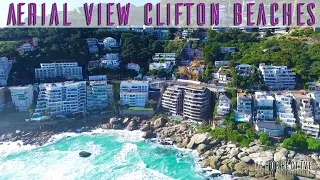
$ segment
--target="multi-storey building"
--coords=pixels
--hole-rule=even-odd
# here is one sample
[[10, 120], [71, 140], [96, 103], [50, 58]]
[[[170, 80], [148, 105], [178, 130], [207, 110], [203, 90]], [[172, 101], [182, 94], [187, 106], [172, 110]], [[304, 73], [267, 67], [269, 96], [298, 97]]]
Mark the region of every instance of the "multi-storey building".
[[167, 111], [172, 113], [174, 115], [182, 115], [183, 111], [183, 95], [184, 91], [183, 88], [182, 88], [178, 86], [169, 86], [165, 91], [162, 96], [162, 105], [163, 109]]
[[107, 108], [110, 103], [109, 97], [109, 93], [108, 88], [111, 88], [107, 85], [107, 81], [90, 81], [88, 86], [87, 87], [87, 109], [89, 110], [102, 109]]
[[3, 110], [6, 104], [5, 91], [6, 90], [5, 87], [0, 87], [0, 112]]
[[42, 63], [40, 64], [41, 68], [36, 68], [35, 71], [35, 78], [38, 79], [57, 78], [65, 78], [69, 80], [76, 79], [83, 79], [82, 71], [82, 67], [79, 67], [77, 62], [66, 62], [64, 63]]
[[200, 86], [174, 86], [168, 88], [164, 93], [162, 99], [162, 107], [166, 110], [176, 115], [182, 115], [186, 119], [197, 121], [207, 120], [205, 119], [209, 116], [210, 100], [211, 95], [209, 90], [207, 88]]
[[171, 62], [174, 66], [176, 62], [176, 53], [155, 53], [155, 54], [152, 58], [153, 62], [162, 62], [160, 61], [167, 62]]
[[251, 65], [245, 64], [241, 64], [235, 67], [235, 69], [236, 73], [240, 75], [241, 76], [250, 76], [253, 72], [253, 66]]
[[27, 85], [29, 86], [20, 86], [10, 87], [9, 89], [11, 93], [11, 97], [13, 105], [14, 105], [16, 110], [22, 111], [26, 111], [30, 108], [33, 103], [33, 86], [31, 85]]
[[104, 39], [103, 43], [105, 48], [115, 47], [119, 47], [118, 46], [117, 40], [111, 37], [108, 37]]
[[134, 107], [145, 107], [145, 106], [148, 101], [149, 82], [147, 81], [122, 81], [120, 85], [120, 97], [121, 105], [126, 105]]
[[312, 99], [304, 92], [299, 92], [301, 91], [297, 92], [291, 92], [290, 94], [293, 98], [295, 102], [296, 112], [296, 117], [301, 127], [301, 130], [305, 133], [309, 135], [314, 137], [318, 137], [320, 129], [319, 124], [315, 123], [314, 117], [313, 114]]
[[286, 66], [268, 66], [263, 63], [259, 65], [259, 69], [261, 73], [263, 80], [263, 81], [268, 88], [273, 89], [294, 89], [296, 84], [296, 79], [295, 81], [296, 73], [294, 72]]
[[227, 65], [229, 62], [230, 61], [215, 61], [215, 67], [219, 67]]
[[110, 68], [115, 69], [119, 68], [120, 64], [120, 57], [118, 53], [108, 53], [100, 59], [101, 61], [100, 66], [106, 68]]
[[251, 121], [252, 117], [252, 105], [253, 107], [252, 96], [250, 94], [242, 93], [238, 93], [237, 96], [237, 106], [236, 117], [236, 121], [243, 121], [247, 122]]
[[75, 113], [86, 113], [86, 84], [85, 80], [80, 82], [74, 82], [52, 83], [48, 83], [39, 85], [39, 92], [35, 111], [33, 115], [34, 117], [47, 115], [50, 116], [65, 115]]
[[162, 69], [171, 71], [173, 69], [173, 65], [172, 62], [162, 62], [164, 63], [157, 62], [153, 62], [155, 63], [150, 63], [149, 66], [149, 70], [158, 70]]
[[294, 112], [292, 106], [293, 99], [290, 95], [278, 93], [279, 94], [275, 94], [276, 104], [277, 112], [277, 116], [280, 120], [283, 123], [292, 128], [293, 128], [296, 123], [296, 118], [295, 120]]
[[225, 95], [221, 95], [220, 97], [219, 95], [219, 98], [217, 106], [217, 112], [218, 116], [225, 116], [229, 114], [231, 109], [231, 103], [230, 99], [226, 96]]
[[8, 58], [6, 57], [0, 57], [0, 86], [6, 86], [7, 84], [8, 77], [11, 69], [12, 67], [12, 61], [8, 60]]
[[274, 99], [271, 95], [266, 93], [267, 92], [255, 92], [254, 99], [255, 114], [256, 120], [261, 121], [263, 121], [274, 120], [274, 116], [273, 112], [274, 106]]
[[314, 110], [314, 116], [315, 120], [320, 121], [320, 91], [316, 91], [309, 93], [309, 95], [312, 99], [312, 103]]

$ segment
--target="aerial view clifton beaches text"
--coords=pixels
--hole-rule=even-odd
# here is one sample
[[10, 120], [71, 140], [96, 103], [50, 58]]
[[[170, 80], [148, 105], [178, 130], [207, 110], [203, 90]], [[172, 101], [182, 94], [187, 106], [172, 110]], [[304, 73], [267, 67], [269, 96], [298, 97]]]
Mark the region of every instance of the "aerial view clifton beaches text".
[[[167, 179], [190, 180], [257, 179], [320, 179], [320, 55], [320, 35], [319, 28], [291, 28], [270, 26], [257, 28], [242, 27], [216, 28], [163, 28], [148, 26], [132, 26], [111, 28], [0, 28], [0, 180], [45, 180], [49, 179], [66, 180], [118, 180], [161, 180]], [[81, 10], [77, 9], [70, 12], [70, 18], [76, 19]], [[222, 16], [225, 9], [219, 12]]]

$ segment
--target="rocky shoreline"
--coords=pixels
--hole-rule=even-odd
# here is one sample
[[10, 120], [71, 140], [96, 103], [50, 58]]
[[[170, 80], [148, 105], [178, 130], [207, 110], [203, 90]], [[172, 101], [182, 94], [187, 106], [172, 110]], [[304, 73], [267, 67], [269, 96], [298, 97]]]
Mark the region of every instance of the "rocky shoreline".
[[[320, 153], [303, 154], [287, 150], [283, 148], [279, 148], [272, 150], [267, 150], [257, 141], [253, 142], [247, 147], [241, 147], [236, 144], [217, 140], [207, 133], [198, 133], [194, 124], [184, 122], [170, 121], [164, 118], [160, 118], [149, 120], [143, 120], [137, 116], [133, 118], [111, 118], [108, 123], [93, 124], [85, 126], [82, 124], [75, 125], [71, 127], [62, 124], [54, 127], [45, 127], [31, 131], [22, 131], [18, 130], [14, 133], [4, 134], [0, 135], [0, 143], [10, 141], [22, 141], [24, 145], [35, 145], [40, 146], [48, 142], [53, 135], [65, 132], [89, 132], [94, 129], [98, 128], [107, 129], [125, 129], [129, 131], [137, 130], [144, 131], [143, 138], [148, 139], [153, 138], [157, 138], [159, 143], [163, 145], [170, 145], [174, 144], [180, 148], [192, 149], [197, 151], [199, 155], [199, 161], [203, 168], [205, 173], [214, 176], [218, 176], [217, 170], [224, 174], [229, 174], [238, 177], [250, 177], [258, 179], [297, 179], [297, 177], [306, 177], [312, 179], [320, 179]], [[292, 161], [296, 162], [301, 161], [312, 163], [311, 169], [305, 171], [301, 170], [297, 171], [279, 170], [273, 171], [265, 170], [266, 163], [273, 161]]]

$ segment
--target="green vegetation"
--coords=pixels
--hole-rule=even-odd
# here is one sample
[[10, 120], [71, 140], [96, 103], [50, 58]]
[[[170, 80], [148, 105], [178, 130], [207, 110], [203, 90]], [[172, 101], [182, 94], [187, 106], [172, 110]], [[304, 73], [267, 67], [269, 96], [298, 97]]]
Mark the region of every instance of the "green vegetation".
[[142, 110], [148, 111], [153, 110], [153, 108], [149, 108], [135, 107], [130, 107], [127, 109], [135, 111], [144, 111]]
[[268, 137], [267, 133], [263, 132], [264, 133], [260, 133], [259, 142], [260, 140], [261, 144], [269, 146], [271, 145], [271, 143], [269, 139], [269, 135]]
[[284, 140], [282, 147], [286, 148], [287, 149], [304, 151], [309, 150], [315, 151], [319, 151], [320, 149], [320, 140], [311, 138], [309, 137], [301, 131], [298, 131], [297, 134], [295, 134], [291, 135], [291, 137]]

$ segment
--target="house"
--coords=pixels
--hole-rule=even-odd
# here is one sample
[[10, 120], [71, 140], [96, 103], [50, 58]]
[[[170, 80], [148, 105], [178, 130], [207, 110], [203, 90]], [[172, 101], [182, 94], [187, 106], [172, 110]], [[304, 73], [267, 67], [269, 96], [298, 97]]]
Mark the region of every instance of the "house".
[[103, 44], [105, 48], [109, 48], [118, 47], [118, 45], [117, 40], [111, 37], [108, 37], [103, 40]]
[[23, 112], [28, 110], [31, 106], [33, 103], [33, 87], [32, 85], [28, 85], [26, 86], [17, 86], [11, 87], [9, 88], [11, 95], [12, 102], [16, 110]]
[[156, 54], [152, 57], [152, 61], [155, 62], [171, 62], [174, 66], [176, 63], [176, 53], [154, 53]]
[[229, 62], [230, 61], [215, 61], [215, 65], [214, 63], [215, 67], [219, 67], [227, 65]]
[[119, 53], [108, 53], [99, 60], [101, 60], [100, 67], [115, 69], [121, 68], [120, 67], [120, 57]]
[[224, 54], [231, 53], [235, 53], [236, 52], [236, 48], [234, 47], [221, 47], [220, 50], [220, 52]]
[[94, 38], [89, 38], [86, 40], [87, 42], [88, 47], [97, 46], [98, 44], [98, 39]]
[[281, 125], [277, 124], [273, 122], [257, 122], [255, 125], [255, 130], [259, 133], [265, 132], [269, 137], [279, 137], [284, 135], [284, 131], [285, 127]]
[[167, 62], [159, 63], [161, 62], [156, 62], [154, 63], [150, 63], [149, 66], [149, 70], [159, 70], [161, 69], [170, 71], [173, 69], [173, 65], [171, 62]]
[[253, 72], [253, 66], [251, 65], [245, 64], [241, 64], [235, 67], [235, 69], [236, 73], [241, 76], [247, 76], [247, 77], [251, 75]]
[[258, 121], [267, 121], [274, 120], [274, 116], [273, 112], [274, 106], [274, 99], [271, 95], [266, 92], [255, 92], [254, 99], [254, 103], [256, 119]]
[[9, 75], [10, 72], [12, 67], [12, 62], [10, 59], [9, 61], [7, 57], [0, 57], [0, 86], [6, 86], [7, 84], [7, 82]]
[[210, 110], [210, 99], [211, 95], [209, 90], [205, 87], [193, 85], [183, 86], [179, 86], [175, 85], [167, 88], [163, 94], [162, 99], [162, 105], [163, 109], [175, 115], [182, 115], [186, 119], [194, 121], [201, 121], [205, 120], [209, 116]]
[[226, 96], [225, 95], [221, 95], [220, 97], [219, 95], [219, 98], [217, 106], [217, 112], [218, 116], [226, 116], [230, 113], [231, 109], [231, 103], [230, 99]]
[[88, 64], [88, 69], [90, 69], [99, 68], [101, 63], [101, 60], [92, 60], [94, 61], [89, 61]]
[[25, 43], [18, 48], [17, 47], [17, 51], [25, 53], [23, 52], [30, 52], [35, 50], [35, 47], [31, 44], [28, 42]]
[[40, 63], [40, 68], [36, 68], [35, 71], [35, 78], [38, 79], [58, 78], [64, 78], [69, 80], [76, 79], [80, 80], [83, 79], [82, 71], [82, 67], [78, 66], [78, 63], [76, 62], [65, 62], [61, 63]]
[[73, 82], [51, 83], [39, 84], [39, 92], [35, 111], [33, 115], [33, 119], [37, 117], [48, 116], [54, 116], [71, 114], [76, 113], [86, 113], [86, 81], [81, 81], [79, 82]]
[[296, 73], [294, 72], [286, 66], [272, 66], [266, 65], [263, 63], [262, 62], [259, 66], [259, 69], [261, 73], [261, 76], [265, 85], [270, 89], [276, 90], [281, 89], [287, 89], [291, 90], [295, 88], [296, 82]]
[[139, 73], [140, 72], [140, 68], [139, 64], [133, 63], [128, 63], [127, 65], [127, 69], [134, 70]]
[[145, 106], [148, 101], [149, 83], [148, 81], [122, 81], [120, 85], [120, 97], [121, 105], [127, 105], [131, 107], [145, 107]]
[[98, 46], [90, 46], [88, 47], [89, 53], [94, 54], [99, 52], [99, 50]]
[[242, 121], [246, 120], [250, 121], [252, 116], [252, 112], [253, 102], [252, 102], [253, 100], [251, 94], [242, 93], [238, 93], [237, 96], [237, 108], [236, 117], [236, 121]]
[[232, 81], [232, 79], [231, 74], [230, 76], [228, 72], [230, 71], [230, 70], [228, 66], [223, 66], [221, 67], [220, 67], [218, 71], [216, 72], [218, 73], [213, 73], [213, 78], [218, 81], [219, 84], [227, 84], [227, 83]]
[[290, 95], [280, 93], [276, 93], [278, 94], [275, 94], [276, 104], [277, 111], [277, 115], [281, 122], [285, 124], [289, 127], [293, 128], [296, 124], [296, 119], [294, 115], [294, 112], [292, 107], [293, 99]]

